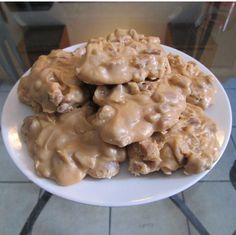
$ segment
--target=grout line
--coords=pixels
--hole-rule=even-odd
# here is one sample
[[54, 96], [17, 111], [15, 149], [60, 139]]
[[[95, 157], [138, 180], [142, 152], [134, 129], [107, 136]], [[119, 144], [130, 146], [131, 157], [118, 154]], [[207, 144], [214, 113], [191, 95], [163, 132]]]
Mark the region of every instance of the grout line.
[[[191, 235], [190, 225], [189, 224], [189, 219], [188, 221], [187, 217], [184, 218], [186, 218], [187, 226], [188, 234]], [[183, 192], [181, 193], [183, 198], [183, 202], [186, 204], [184, 193]]]
[[108, 235], [111, 235], [111, 219], [112, 209], [113, 208], [109, 207], [109, 226]]

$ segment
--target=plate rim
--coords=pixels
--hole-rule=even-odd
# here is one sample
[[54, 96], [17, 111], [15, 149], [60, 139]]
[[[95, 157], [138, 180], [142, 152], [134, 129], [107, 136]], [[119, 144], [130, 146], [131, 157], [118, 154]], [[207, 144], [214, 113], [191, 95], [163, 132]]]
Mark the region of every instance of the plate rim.
[[[23, 171], [18, 164], [15, 159], [12, 155], [12, 151], [11, 147], [7, 143], [7, 135], [4, 133], [7, 132], [7, 128], [4, 126], [4, 122], [6, 106], [7, 101], [17, 87], [20, 79], [16, 82], [7, 96], [2, 110], [1, 121], [1, 131], [3, 142], [11, 159], [12, 159], [14, 163], [20, 171], [22, 173], [26, 176], [28, 180], [33, 182], [38, 186], [54, 195], [61, 197], [68, 200], [89, 205], [100, 206], [113, 207], [130, 206], [141, 205], [146, 204], [164, 199], [181, 192], [187, 189], [195, 184], [199, 181], [212, 170], [217, 163], [221, 158], [229, 142], [230, 137], [232, 129], [232, 110], [229, 98], [223, 86], [217, 78], [212, 72], [212, 71], [199, 61], [185, 53], [177, 49], [161, 44], [164, 49], [169, 49], [173, 52], [170, 53], [175, 53], [183, 55], [188, 60], [194, 61], [198, 63], [213, 76], [214, 80], [221, 89], [225, 97], [224, 97], [227, 104], [227, 108], [229, 112], [229, 125], [230, 127], [227, 133], [225, 133], [225, 138], [220, 150], [219, 157], [213, 165], [210, 170], [205, 171], [199, 174], [199, 177], [194, 179], [176, 190], [174, 194], [169, 195], [163, 194], [163, 196], [157, 198], [157, 196], [153, 195], [147, 198], [134, 201], [129, 201], [129, 200], [117, 203], [107, 203], [103, 201], [99, 201], [81, 200], [79, 198], [75, 199], [64, 194], [59, 194], [55, 188], [48, 184], [44, 184], [44, 180], [51, 180], [49, 179], [40, 178], [34, 173], [38, 178], [32, 178], [30, 174], [29, 175], [27, 171]], [[79, 43], [63, 49], [64, 50], [72, 50], [70, 49], [81, 47], [88, 43], [84, 42], [83, 43]], [[31, 70], [29, 68], [24, 74]], [[62, 188], [65, 186], [61, 186]]]

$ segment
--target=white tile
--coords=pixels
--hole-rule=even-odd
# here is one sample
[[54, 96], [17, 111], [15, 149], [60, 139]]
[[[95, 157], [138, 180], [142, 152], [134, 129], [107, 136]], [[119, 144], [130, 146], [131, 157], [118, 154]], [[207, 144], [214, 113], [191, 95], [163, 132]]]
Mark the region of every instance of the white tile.
[[222, 84], [224, 87], [225, 88], [236, 88], [236, 78], [230, 78]]
[[231, 132], [235, 145], [236, 143], [236, 128], [232, 128], [232, 134]]
[[20, 183], [16, 184], [10, 183], [12, 184], [0, 184], [0, 234], [5, 235], [19, 234], [29, 215], [35, 205], [37, 201], [38, 191], [39, 191], [38, 187], [30, 183]]
[[9, 92], [1, 91], [0, 94], [0, 117], [1, 117], [3, 106], [7, 97]]
[[229, 177], [229, 172], [233, 164], [236, 159], [236, 150], [233, 143], [231, 139], [230, 140], [223, 155], [219, 161], [216, 165], [202, 180], [230, 180]]
[[141, 206], [130, 207], [116, 208], [112, 208], [111, 227], [111, 235], [119, 235], [123, 234], [132, 235], [150, 235], [154, 234], [169, 235], [169, 234], [182, 235], [188, 234], [187, 224], [184, 216], [169, 199], [166, 199], [161, 201]]
[[[15, 165], [13, 161], [9, 155], [2, 141], [1, 132], [0, 135], [0, 182], [3, 181], [28, 181], [28, 180], [20, 171]], [[31, 160], [30, 158], [29, 160]]]
[[12, 88], [14, 85], [14, 84], [9, 82], [3, 81], [5, 82], [0, 83], [0, 91], [9, 92]]
[[[0, 181], [28, 181], [28, 179], [20, 172], [11, 159], [3, 143], [1, 132], [0, 134]], [[7, 97], [9, 92], [1, 91], [0, 92], [0, 114], [1, 116], [3, 106]]]
[[54, 234], [61, 235], [72, 235], [76, 234], [89, 235], [97, 234], [102, 235], [108, 235], [109, 223], [109, 209], [104, 207], [89, 206], [73, 202], [53, 196], [48, 203], [45, 208], [42, 212], [35, 224], [32, 235], [50, 235]]
[[233, 126], [236, 126], [236, 89], [226, 89], [226, 91], [228, 95], [230, 102], [232, 110], [233, 120]]
[[[236, 186], [236, 157], [234, 160], [233, 166], [231, 167], [230, 174], [230, 180], [234, 182], [235, 188]], [[232, 138], [234, 143], [235, 149], [236, 147], [236, 128], [233, 128], [232, 131]]]
[[[232, 234], [236, 229], [236, 190], [232, 187], [231, 183], [219, 182], [204, 182], [199, 183], [188, 190], [184, 192], [186, 203], [195, 214], [205, 227], [206, 227], [210, 234], [218, 235], [227, 234]], [[190, 225], [191, 235], [197, 235], [198, 233], [192, 225]]]

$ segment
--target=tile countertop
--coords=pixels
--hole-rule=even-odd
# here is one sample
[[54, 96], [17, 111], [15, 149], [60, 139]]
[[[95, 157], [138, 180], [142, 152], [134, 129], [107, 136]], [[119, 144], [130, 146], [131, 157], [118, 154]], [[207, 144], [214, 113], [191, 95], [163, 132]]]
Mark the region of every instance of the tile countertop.
[[[170, 200], [166, 199], [161, 201], [141, 206], [117, 208], [112, 208], [89, 206], [64, 200], [55, 196], [50, 199], [50, 200], [36, 222], [32, 232], [33, 235], [66, 234], [70, 235], [77, 233], [85, 235], [99, 234], [110, 235], [123, 234], [127, 235], [140, 234], [150, 235], [156, 233], [157, 230], [159, 234], [172, 234], [181, 235], [188, 234], [195, 235], [197, 232]], [[232, 79], [225, 82], [224, 86], [230, 99], [233, 113], [233, 126], [231, 138], [224, 154], [222, 158], [215, 168], [205, 177], [199, 182], [181, 194], [187, 204], [208, 230], [212, 234], [216, 235], [227, 234], [233, 234], [236, 230], [236, 192], [231, 183], [229, 177], [229, 172], [236, 158], [236, 94], [236, 79]], [[27, 180], [9, 158], [8, 154], [0, 138], [0, 214], [0, 234], [9, 235], [19, 233], [28, 216], [39, 197], [40, 189], [35, 185]], [[8, 93], [12, 85], [1, 84], [0, 89], [0, 108], [1, 110]]]

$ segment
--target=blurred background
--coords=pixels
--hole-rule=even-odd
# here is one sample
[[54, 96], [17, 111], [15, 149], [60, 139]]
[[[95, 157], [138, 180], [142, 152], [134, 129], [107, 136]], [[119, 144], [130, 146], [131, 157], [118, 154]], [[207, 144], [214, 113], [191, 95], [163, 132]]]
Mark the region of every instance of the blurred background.
[[116, 28], [133, 28], [143, 34], [159, 36], [163, 44], [169, 45], [183, 51], [199, 60], [213, 71], [219, 79], [223, 81], [235, 75], [236, 69], [236, 51], [235, 40], [236, 24], [235, 3], [189, 3], [185, 2], [165, 3], [59, 3], [46, 2], [15, 3], [0, 3], [0, 64], [0, 81], [16, 81], [25, 69], [31, 66], [40, 54], [48, 54], [52, 49], [63, 48], [77, 43], [86, 41], [92, 37], [105, 36]]

